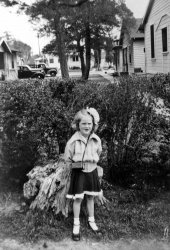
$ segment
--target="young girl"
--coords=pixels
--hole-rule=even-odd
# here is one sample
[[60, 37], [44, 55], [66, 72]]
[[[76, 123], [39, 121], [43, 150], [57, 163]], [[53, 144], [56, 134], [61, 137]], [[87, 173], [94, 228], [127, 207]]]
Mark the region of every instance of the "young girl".
[[72, 125], [77, 131], [71, 138], [67, 143], [64, 156], [67, 164], [69, 164], [72, 166], [72, 170], [70, 187], [68, 193], [66, 197], [74, 200], [73, 203], [73, 207], [74, 221], [72, 238], [76, 241], [80, 240], [80, 221], [79, 219], [81, 203], [86, 194], [87, 198], [88, 223], [91, 229], [95, 232], [100, 232], [95, 222], [94, 215], [94, 196], [98, 196], [102, 194], [97, 169], [97, 163], [102, 150], [100, 138], [94, 133], [97, 129], [99, 120], [99, 115], [97, 111], [93, 108], [87, 108], [81, 110], [76, 114]]

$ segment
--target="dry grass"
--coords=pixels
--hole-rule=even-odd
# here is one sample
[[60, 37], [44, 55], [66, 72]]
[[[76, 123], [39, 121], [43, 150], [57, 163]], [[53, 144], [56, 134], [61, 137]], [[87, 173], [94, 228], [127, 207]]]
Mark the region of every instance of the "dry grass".
[[[96, 206], [96, 220], [103, 233], [102, 239], [98, 239], [97, 236], [93, 235], [87, 227], [87, 222], [86, 211], [84, 208], [81, 215], [81, 234], [87, 239], [105, 242], [123, 239], [134, 239], [138, 240], [147, 239], [155, 239], [169, 241], [170, 237], [169, 235], [170, 221], [170, 192], [166, 192], [159, 194], [155, 197], [144, 202], [140, 199], [138, 194], [130, 190], [109, 190], [104, 192], [106, 196], [111, 202], [106, 206]], [[55, 216], [51, 211], [47, 214], [29, 211], [28, 206], [20, 200], [20, 195], [17, 193], [0, 193], [0, 234], [1, 238], [9, 238], [18, 239], [25, 242], [25, 241], [50, 240], [59, 241], [71, 237], [72, 227], [72, 214], [68, 218], [64, 218], [61, 216]]]

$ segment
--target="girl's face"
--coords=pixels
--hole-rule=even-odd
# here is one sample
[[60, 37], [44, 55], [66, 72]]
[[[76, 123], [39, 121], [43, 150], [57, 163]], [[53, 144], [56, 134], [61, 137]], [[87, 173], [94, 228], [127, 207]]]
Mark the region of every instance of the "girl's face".
[[92, 118], [90, 115], [84, 115], [81, 120], [79, 124], [80, 133], [85, 137], [88, 137], [89, 136], [91, 132], [93, 127], [93, 123]]

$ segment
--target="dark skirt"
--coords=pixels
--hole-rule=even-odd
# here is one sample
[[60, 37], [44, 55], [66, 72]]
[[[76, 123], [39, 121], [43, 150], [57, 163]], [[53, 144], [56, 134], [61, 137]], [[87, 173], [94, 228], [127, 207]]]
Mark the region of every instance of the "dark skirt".
[[94, 170], [94, 171], [86, 173], [78, 169], [73, 169], [72, 172], [71, 176], [70, 187], [68, 193], [66, 197], [69, 198], [73, 199], [80, 198], [84, 199], [83, 198], [85, 194], [94, 196], [98, 196], [101, 192], [100, 182], [99, 181], [97, 169]]

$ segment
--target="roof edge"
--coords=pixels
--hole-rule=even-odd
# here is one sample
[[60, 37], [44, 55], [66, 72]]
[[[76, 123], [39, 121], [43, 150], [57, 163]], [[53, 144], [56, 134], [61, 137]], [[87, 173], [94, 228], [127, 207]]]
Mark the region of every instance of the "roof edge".
[[146, 9], [142, 23], [139, 28], [139, 30], [144, 30], [144, 27], [146, 23], [152, 8], [153, 4], [155, 0], [150, 0]]
[[13, 53], [12, 52], [6, 41], [3, 39], [0, 40], [0, 44], [2, 47], [3, 43], [4, 43], [9, 53]]

